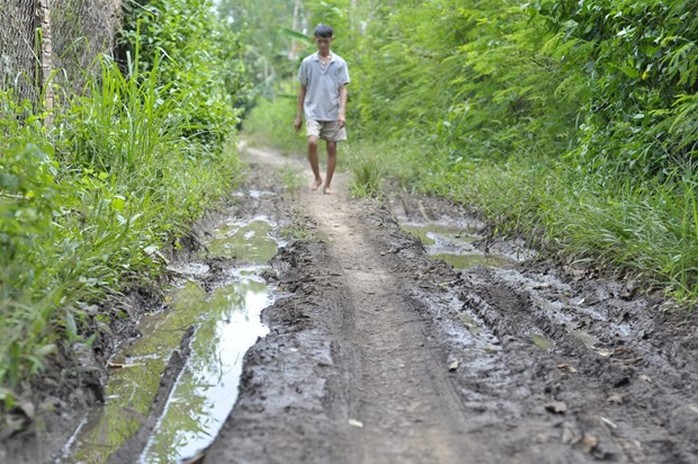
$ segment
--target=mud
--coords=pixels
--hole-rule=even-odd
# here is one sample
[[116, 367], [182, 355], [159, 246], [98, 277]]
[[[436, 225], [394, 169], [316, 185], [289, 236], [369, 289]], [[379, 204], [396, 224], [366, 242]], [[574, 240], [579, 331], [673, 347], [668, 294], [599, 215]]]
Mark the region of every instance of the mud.
[[[249, 217], [262, 214], [281, 226], [287, 240], [273, 259], [266, 277], [278, 292], [275, 303], [262, 311], [262, 319], [269, 331], [246, 354], [234, 408], [211, 447], [181, 462], [232, 463], [404, 463], [578, 463], [599, 462], [644, 463], [698, 463], [698, 323], [696, 314], [676, 307], [656, 294], [646, 294], [638, 283], [601, 277], [603, 273], [591, 265], [561, 263], [539, 256], [522, 241], [496, 239], [488, 233], [493, 229], [465, 209], [437, 200], [399, 192], [381, 200], [357, 200], [349, 197], [349, 178], [339, 173], [333, 195], [294, 189], [273, 173], [293, 166], [305, 173], [305, 163], [249, 147], [247, 154], [251, 167], [247, 190], [228, 208], [234, 214]], [[224, 248], [202, 268], [194, 246], [188, 256], [182, 256], [176, 269], [213, 287], [235, 255]], [[145, 419], [129, 448], [142, 449], [158, 424]], [[9, 458], [27, 455], [20, 437], [12, 437]], [[6, 462], [52, 462], [48, 446], [38, 460], [19, 459]], [[448, 236], [439, 248], [439, 238], [420, 231], [425, 227]], [[134, 455], [118, 454], [111, 462], [134, 462]], [[74, 424], [77, 417], [58, 407], [67, 424]], [[212, 234], [212, 225], [200, 226], [199, 235]], [[478, 257], [453, 261], [450, 256]]]
[[[342, 178], [337, 195], [331, 197], [304, 191], [299, 202], [306, 228], [314, 230], [313, 238], [291, 242], [274, 261], [280, 284], [290, 295], [262, 313], [271, 333], [248, 352], [238, 401], [221, 434], [208, 452], [205, 462], [371, 462], [574, 463], [579, 462], [698, 463], [698, 349], [695, 315], [675, 308], [656, 295], [643, 295], [634, 283], [591, 278], [598, 270], [558, 265], [539, 257], [520, 240], [497, 240], [488, 236], [488, 228], [464, 210], [436, 200], [401, 194], [384, 201], [359, 201], [348, 198], [346, 180]], [[470, 241], [480, 252], [509, 258], [457, 268], [430, 254], [423, 243], [400, 224], [465, 221], [464, 235], [474, 234], [480, 238]], [[251, 150], [255, 161], [265, 167], [275, 160], [269, 153]]]

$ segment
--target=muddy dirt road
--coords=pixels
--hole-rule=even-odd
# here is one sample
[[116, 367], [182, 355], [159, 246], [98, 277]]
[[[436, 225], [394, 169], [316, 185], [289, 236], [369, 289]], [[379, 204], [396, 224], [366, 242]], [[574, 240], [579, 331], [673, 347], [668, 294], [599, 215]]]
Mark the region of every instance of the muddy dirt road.
[[66, 381], [62, 390], [35, 401], [57, 405], [31, 430], [0, 441], [0, 463], [49, 463], [416, 463], [698, 463], [698, 315], [679, 310], [657, 296], [646, 296], [634, 282], [601, 279], [590, 263], [551, 263], [517, 241], [489, 239], [487, 226], [463, 209], [437, 200], [394, 190], [384, 201], [351, 199], [348, 175], [338, 173], [333, 196], [292, 186], [309, 178], [305, 160], [285, 158], [269, 150], [246, 148], [250, 179], [227, 207], [196, 226], [189, 246], [171, 258], [172, 289], [162, 289], [164, 296], [125, 295], [114, 308], [140, 315], [138, 325], [114, 329], [115, 339], [102, 342], [103, 354], [86, 352], [79, 373], [93, 383], [79, 388]]
[[[386, 202], [352, 200], [348, 194], [348, 178], [339, 174], [334, 196], [306, 190], [284, 207], [296, 209], [296, 227], [309, 232], [307, 238], [290, 242], [273, 261], [279, 286], [287, 294], [261, 314], [271, 332], [247, 353], [238, 400], [220, 435], [204, 457], [207, 463], [307, 462], [314, 463], [569, 463], [602, 461], [644, 463], [698, 463], [698, 337], [694, 316], [674, 312], [663, 302], [639, 296], [633, 283], [592, 279], [592, 270], [573, 266], [552, 268], [517, 243], [482, 240], [483, 225], [456, 207], [399, 193]], [[473, 250], [501, 256], [494, 267], [485, 259], [456, 267], [427, 253], [439, 234], [408, 234], [414, 225], [452, 231], [451, 237], [474, 236]], [[253, 171], [264, 172], [292, 162], [268, 151], [249, 148]]]

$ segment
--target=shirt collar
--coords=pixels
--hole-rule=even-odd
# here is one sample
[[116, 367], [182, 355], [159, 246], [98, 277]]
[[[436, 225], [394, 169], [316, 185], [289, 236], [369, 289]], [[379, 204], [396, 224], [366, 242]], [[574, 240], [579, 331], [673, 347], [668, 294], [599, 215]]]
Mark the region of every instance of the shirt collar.
[[[319, 51], [316, 51], [313, 56], [314, 61], [320, 61], [320, 58]], [[335, 60], [335, 56], [333, 52], [330, 52], [330, 62], [336, 61]]]

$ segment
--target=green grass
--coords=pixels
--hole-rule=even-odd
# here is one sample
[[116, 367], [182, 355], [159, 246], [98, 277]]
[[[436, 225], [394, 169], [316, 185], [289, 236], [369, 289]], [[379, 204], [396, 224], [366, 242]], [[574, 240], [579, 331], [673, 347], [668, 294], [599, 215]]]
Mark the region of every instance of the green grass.
[[347, 162], [352, 176], [351, 189], [352, 195], [359, 198], [368, 197], [379, 198], [382, 194], [382, 186], [384, 171], [384, 166], [379, 154], [364, 145], [357, 144], [347, 145], [346, 151], [347, 155]]
[[100, 82], [93, 82], [87, 97], [74, 97], [65, 110], [55, 113], [55, 130], [47, 132], [36, 117], [28, 117], [29, 124], [19, 125], [20, 113], [26, 117], [27, 107], [15, 104], [9, 94], [0, 94], [0, 110], [3, 122], [0, 137], [4, 155], [0, 159], [0, 325], [0, 385], [6, 405], [26, 387], [26, 381], [41, 371], [48, 357], [59, 351], [70, 358], [74, 341], [93, 342], [100, 337], [99, 329], [112, 318], [114, 308], [102, 308], [98, 305], [108, 295], [155, 282], [165, 267], [158, 251], [168, 249], [199, 215], [226, 194], [241, 172], [234, 141], [216, 152], [196, 139], [181, 136], [189, 129], [176, 100], [162, 98], [168, 87], [156, 84], [157, 62], [145, 76], [134, 72], [126, 78], [113, 63], [105, 62]]
[[280, 168], [279, 173], [284, 190], [289, 193], [291, 199], [299, 199], [302, 186], [303, 186], [303, 176], [301, 170], [297, 167], [287, 163]]
[[623, 278], [635, 278], [643, 282], [646, 288], [663, 291], [668, 295], [688, 303], [698, 298], [698, 216], [694, 174], [676, 175], [662, 182], [657, 181], [610, 183], [603, 179], [581, 176], [562, 161], [529, 158], [524, 160], [513, 159], [505, 163], [481, 162], [424, 166], [425, 174], [412, 180], [423, 192], [446, 197], [461, 204], [473, 206], [503, 234], [521, 234], [541, 250], [569, 261], [585, 262], [605, 272]]
[[271, 147], [279, 150], [285, 155], [291, 154], [306, 153], [306, 141], [304, 128], [296, 132], [293, 126], [296, 114], [296, 98], [290, 85], [287, 89], [283, 90], [283, 95], [272, 100], [261, 99], [245, 120], [243, 124], [243, 131], [245, 139], [253, 146]]

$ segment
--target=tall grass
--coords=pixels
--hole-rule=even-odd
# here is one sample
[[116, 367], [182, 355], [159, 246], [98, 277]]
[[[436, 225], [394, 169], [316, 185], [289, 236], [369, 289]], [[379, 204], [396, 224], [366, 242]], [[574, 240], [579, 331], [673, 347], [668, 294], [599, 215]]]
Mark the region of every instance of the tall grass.
[[365, 145], [354, 144], [347, 146], [346, 150], [348, 157], [347, 163], [352, 175], [351, 191], [353, 196], [360, 198], [367, 197], [377, 198], [382, 196], [383, 190], [382, 181], [383, 183], [384, 167], [382, 161], [378, 154]]
[[[48, 133], [34, 116], [27, 117], [27, 107], [14, 104], [10, 95], [0, 95], [3, 122], [0, 126], [0, 265], [0, 387], [20, 392], [26, 386], [25, 381], [41, 370], [47, 358], [58, 351], [71, 357], [74, 341], [92, 343], [102, 335], [99, 330], [112, 316], [111, 309], [97, 306], [106, 296], [155, 281], [164, 268], [159, 251], [169, 247], [178, 235], [184, 232], [193, 219], [225, 193], [241, 170], [233, 142], [223, 151], [213, 152], [194, 137], [185, 137], [188, 122], [177, 100], [168, 97], [168, 85], [157, 85], [157, 62], [142, 76], [135, 60], [125, 76], [112, 61], [104, 60], [100, 81], [92, 81], [86, 97], [73, 97], [65, 110], [55, 114], [55, 129]], [[13, 395], [3, 395], [7, 402]]]
[[[662, 290], [668, 295], [686, 302], [696, 301], [698, 294], [698, 205], [695, 173], [691, 170], [679, 172], [662, 181], [608, 183], [604, 177], [583, 177], [565, 162], [534, 158], [523, 161], [515, 158], [506, 163], [483, 162], [477, 163], [460, 163], [457, 167], [438, 161], [423, 167], [425, 174], [410, 180], [424, 192], [447, 197], [456, 202], [473, 206], [503, 234], [520, 234], [528, 238], [530, 243], [553, 256], [563, 256], [567, 262], [583, 262], [606, 273], [638, 279], [649, 289]], [[403, 170], [405, 163], [416, 163], [420, 160], [403, 157]], [[400, 157], [394, 153], [387, 156]]]

